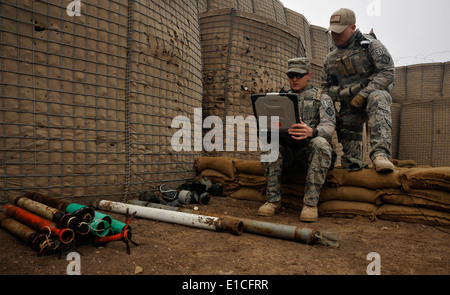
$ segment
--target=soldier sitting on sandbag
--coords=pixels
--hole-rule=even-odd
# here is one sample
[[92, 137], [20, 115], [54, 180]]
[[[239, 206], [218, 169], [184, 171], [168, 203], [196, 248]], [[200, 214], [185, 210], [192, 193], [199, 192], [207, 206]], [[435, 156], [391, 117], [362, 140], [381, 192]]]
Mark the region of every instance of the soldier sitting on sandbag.
[[318, 208], [319, 196], [323, 186], [328, 172], [333, 163], [333, 150], [331, 143], [336, 124], [334, 104], [329, 96], [320, 92], [309, 83], [312, 75], [309, 58], [303, 57], [289, 60], [287, 73], [292, 93], [298, 94], [299, 102], [300, 123], [292, 125], [287, 138], [280, 137], [280, 148], [278, 160], [270, 163], [261, 161], [267, 182], [267, 202], [259, 208], [258, 215], [270, 217], [281, 210], [281, 179], [282, 173], [301, 172], [307, 172], [304, 199], [304, 205], [300, 217], [301, 222], [315, 222], [318, 218]]

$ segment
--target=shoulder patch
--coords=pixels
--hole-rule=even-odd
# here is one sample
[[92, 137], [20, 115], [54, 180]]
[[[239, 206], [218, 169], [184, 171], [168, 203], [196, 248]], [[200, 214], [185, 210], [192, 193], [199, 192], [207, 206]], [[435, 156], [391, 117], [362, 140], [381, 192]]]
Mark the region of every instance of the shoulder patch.
[[334, 104], [331, 100], [327, 99], [325, 99], [321, 101], [323, 108], [325, 116], [329, 119], [334, 119], [336, 114]]
[[381, 62], [385, 64], [389, 64], [391, 60], [391, 58], [389, 56], [385, 55], [381, 58]]
[[387, 49], [384, 47], [381, 47], [377, 48], [371, 52], [371, 55], [376, 58], [377, 58], [386, 54], [387, 53]]

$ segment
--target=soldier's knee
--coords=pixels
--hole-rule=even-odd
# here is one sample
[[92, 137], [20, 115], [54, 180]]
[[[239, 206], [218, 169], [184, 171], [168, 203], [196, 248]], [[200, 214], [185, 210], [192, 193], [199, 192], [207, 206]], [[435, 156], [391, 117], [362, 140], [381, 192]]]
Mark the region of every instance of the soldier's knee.
[[367, 108], [367, 112], [370, 117], [371, 113], [373, 115], [382, 112], [380, 113], [386, 114], [390, 114], [391, 110], [392, 100], [392, 96], [388, 93], [390, 92], [380, 90], [376, 90], [369, 95], [368, 99]]
[[382, 90], [374, 90], [369, 96], [367, 100], [368, 101], [368, 105], [375, 104], [392, 104], [392, 97], [388, 91]]
[[330, 144], [325, 138], [321, 137], [317, 137], [313, 139], [312, 139], [310, 143], [311, 146], [313, 150], [318, 151], [320, 151], [328, 155], [331, 155], [333, 150]]

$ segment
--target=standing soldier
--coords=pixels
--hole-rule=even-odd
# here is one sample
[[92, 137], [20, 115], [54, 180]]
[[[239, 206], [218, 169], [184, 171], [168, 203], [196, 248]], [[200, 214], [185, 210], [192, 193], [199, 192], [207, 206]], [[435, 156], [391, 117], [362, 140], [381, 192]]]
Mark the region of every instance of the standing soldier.
[[330, 21], [330, 29], [335, 48], [326, 56], [322, 78], [324, 90], [332, 99], [341, 103], [341, 108], [337, 120], [338, 137], [343, 147], [342, 165], [344, 169], [358, 170], [367, 166], [361, 160], [361, 148], [364, 122], [368, 121], [370, 130], [370, 144], [372, 149], [370, 157], [378, 173], [394, 171], [394, 166], [389, 160], [391, 156], [391, 135], [392, 127], [391, 110], [392, 98], [389, 91], [393, 84], [395, 72], [393, 59], [384, 45], [372, 35], [364, 35], [355, 27], [356, 20], [355, 13], [349, 9], [341, 9], [332, 14]]
[[287, 73], [291, 89], [290, 93], [296, 93], [299, 97], [299, 104], [300, 124], [294, 124], [289, 131], [289, 137], [285, 139], [280, 138], [280, 148], [278, 160], [272, 163], [262, 163], [267, 181], [267, 202], [259, 208], [258, 214], [262, 216], [272, 216], [281, 209], [281, 174], [297, 171], [307, 172], [305, 187], [304, 204], [300, 217], [301, 222], [315, 222], [318, 218], [317, 206], [319, 201], [319, 196], [326, 179], [327, 174], [332, 164], [333, 152], [331, 145], [332, 137], [336, 126], [334, 105], [331, 98], [309, 84], [312, 75], [309, 58], [296, 58], [288, 61], [288, 69]]

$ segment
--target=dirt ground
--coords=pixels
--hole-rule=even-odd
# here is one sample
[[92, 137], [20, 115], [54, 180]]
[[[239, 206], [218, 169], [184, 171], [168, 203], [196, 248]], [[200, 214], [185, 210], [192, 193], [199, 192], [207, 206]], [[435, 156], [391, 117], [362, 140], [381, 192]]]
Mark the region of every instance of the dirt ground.
[[[274, 222], [339, 233], [340, 247], [334, 248], [325, 246], [311, 245], [246, 233], [239, 236], [231, 234], [136, 218], [132, 220], [133, 238], [140, 246], [131, 245], [131, 255], [126, 254], [126, 245], [122, 242], [113, 242], [99, 248], [87, 243], [77, 247], [81, 253], [81, 275], [290, 275], [366, 275], [368, 266], [372, 261], [367, 260], [368, 253], [375, 252], [380, 254], [381, 275], [450, 275], [450, 259], [449, 228], [438, 228], [423, 225], [384, 221], [369, 222], [359, 220], [321, 217], [317, 223], [305, 224], [298, 221], [299, 211], [285, 208], [281, 214], [271, 218], [257, 217], [259, 203], [215, 196], [208, 205], [197, 205], [200, 213], [207, 212], [225, 214], [238, 217]], [[0, 275], [66, 275], [69, 262], [67, 258], [68, 253], [63, 253], [61, 259], [55, 254], [37, 257], [37, 253], [19, 239], [2, 229], [0, 235]], [[124, 215], [109, 213], [117, 220], [125, 220]]]

